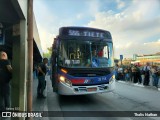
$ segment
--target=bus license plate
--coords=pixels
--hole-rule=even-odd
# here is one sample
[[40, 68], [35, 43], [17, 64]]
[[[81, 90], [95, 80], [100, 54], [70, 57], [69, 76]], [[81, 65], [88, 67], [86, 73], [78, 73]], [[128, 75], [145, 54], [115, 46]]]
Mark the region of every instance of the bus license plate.
[[88, 92], [97, 91], [97, 88], [95, 87], [93, 88], [87, 88], [87, 90]]

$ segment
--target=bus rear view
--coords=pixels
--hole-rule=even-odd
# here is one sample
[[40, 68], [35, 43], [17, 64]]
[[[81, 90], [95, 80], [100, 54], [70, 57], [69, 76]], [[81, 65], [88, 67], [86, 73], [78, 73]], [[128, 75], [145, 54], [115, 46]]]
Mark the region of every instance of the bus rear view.
[[59, 35], [55, 38], [54, 43], [52, 49], [52, 55], [51, 59], [52, 63], [52, 72], [51, 76], [53, 91], [59, 93], [57, 94], [66, 95], [79, 95], [99, 93], [108, 92], [112, 91], [114, 88], [115, 84], [113, 68], [114, 61], [113, 60], [113, 44], [111, 35], [109, 31], [98, 29], [86, 27], [63, 27], [59, 29]]

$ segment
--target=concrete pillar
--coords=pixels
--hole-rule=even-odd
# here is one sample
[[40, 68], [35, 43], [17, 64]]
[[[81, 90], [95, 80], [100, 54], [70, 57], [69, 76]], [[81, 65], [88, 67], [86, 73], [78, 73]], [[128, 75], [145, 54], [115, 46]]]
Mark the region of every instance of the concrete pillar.
[[20, 46], [21, 50], [20, 63], [20, 74], [21, 72], [20, 77], [20, 96], [19, 100], [20, 98], [20, 104], [19, 102], [20, 108], [20, 110], [25, 111], [26, 109], [26, 88], [27, 72], [27, 24], [25, 20], [21, 20], [20, 25]]
[[[11, 101], [12, 108], [16, 108], [21, 111], [26, 111], [26, 82], [27, 64], [27, 27], [26, 22], [25, 20], [21, 20], [19, 24], [19, 35], [13, 37], [13, 55], [12, 59], [13, 67], [13, 78], [11, 84], [12, 85], [11, 92]], [[18, 118], [11, 118], [14, 120], [18, 120]], [[24, 118], [19, 118], [19, 120], [24, 120]]]

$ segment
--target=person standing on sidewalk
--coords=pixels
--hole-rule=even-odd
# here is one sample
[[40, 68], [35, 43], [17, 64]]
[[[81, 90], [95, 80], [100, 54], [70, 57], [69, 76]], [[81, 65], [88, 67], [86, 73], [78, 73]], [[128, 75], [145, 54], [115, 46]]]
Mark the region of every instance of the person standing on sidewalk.
[[9, 62], [7, 54], [5, 52], [1, 51], [0, 54], [0, 111], [6, 111], [6, 108], [10, 108], [10, 81], [12, 74], [12, 68], [10, 62]]
[[116, 64], [114, 68], [115, 74], [115, 79], [118, 80], [118, 64]]
[[136, 72], [137, 76], [136, 74], [138, 81], [138, 83], [141, 84], [142, 82], [141, 71], [139, 67], [138, 66], [137, 64], [136, 66]]
[[132, 73], [133, 83], [138, 83], [137, 72], [137, 70], [136, 65], [133, 65], [131, 69], [132, 69]]
[[150, 73], [151, 67], [150, 69], [149, 63], [145, 63], [147, 64], [143, 67], [144, 75], [144, 81], [143, 85], [148, 86], [149, 86]]
[[124, 71], [125, 76], [125, 80], [128, 82], [130, 81], [130, 68], [131, 67], [127, 66]]
[[158, 72], [158, 67], [156, 66], [152, 66], [151, 71], [153, 83], [153, 87], [154, 86], [158, 88], [158, 83], [159, 79]]
[[46, 64], [48, 63], [48, 59], [47, 58], [43, 58], [43, 62], [38, 66], [38, 81], [37, 94], [37, 98], [46, 98], [46, 97], [43, 92], [44, 92], [45, 87], [46, 85], [45, 76], [47, 72], [47, 68]]

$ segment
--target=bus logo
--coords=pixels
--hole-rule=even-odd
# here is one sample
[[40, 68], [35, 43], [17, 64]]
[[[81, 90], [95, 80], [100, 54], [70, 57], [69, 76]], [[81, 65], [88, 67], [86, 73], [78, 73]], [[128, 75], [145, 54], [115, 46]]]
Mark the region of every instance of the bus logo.
[[88, 83], [90, 81], [87, 79], [85, 79], [84, 83]]

